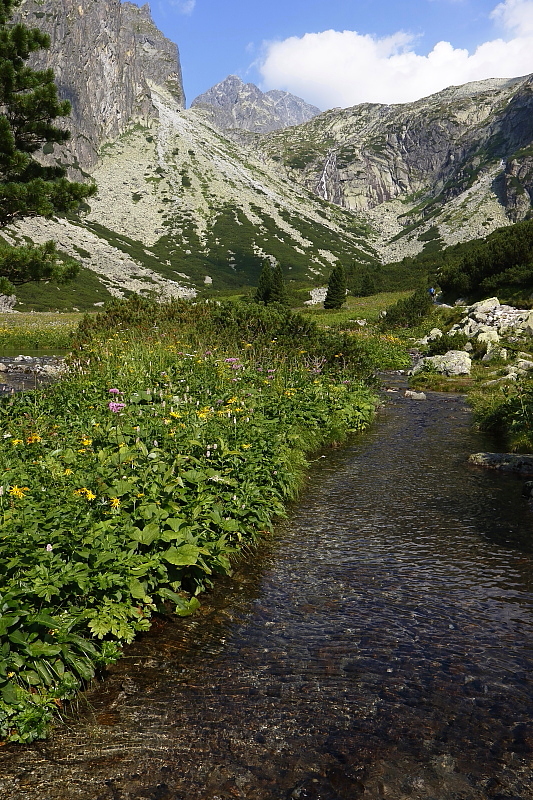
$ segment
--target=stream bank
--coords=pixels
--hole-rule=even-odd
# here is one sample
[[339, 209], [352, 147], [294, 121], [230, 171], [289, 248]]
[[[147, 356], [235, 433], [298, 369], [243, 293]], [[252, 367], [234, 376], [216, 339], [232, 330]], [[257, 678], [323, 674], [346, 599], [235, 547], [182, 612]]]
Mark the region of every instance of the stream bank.
[[282, 800], [351, 800], [359, 797], [401, 800], [529, 800], [533, 797], [532, 652], [533, 615], [532, 520], [517, 477], [496, 475], [467, 465], [469, 453], [494, 449], [489, 439], [470, 430], [470, 415], [461, 396], [429, 393], [426, 403], [409, 400], [392, 392], [373, 429], [314, 464], [308, 487], [286, 523], [230, 578], [222, 578], [197, 617], [161, 624], [130, 647], [80, 709], [79, 717], [56, 729], [49, 741], [22, 748], [9, 744], [0, 751], [0, 800]]

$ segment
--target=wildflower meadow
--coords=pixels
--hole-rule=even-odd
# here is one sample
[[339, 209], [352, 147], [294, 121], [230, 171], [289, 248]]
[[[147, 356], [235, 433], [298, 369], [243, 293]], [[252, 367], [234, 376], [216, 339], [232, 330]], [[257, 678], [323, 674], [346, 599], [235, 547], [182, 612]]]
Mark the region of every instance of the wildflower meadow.
[[374, 341], [316, 329], [313, 323], [284, 310], [234, 310], [217, 305], [170, 304], [163, 308], [137, 299], [117, 302], [106, 312], [80, 323], [66, 374], [56, 385], [4, 399], [0, 404], [1, 473], [0, 496], [0, 736], [4, 741], [28, 742], [45, 736], [51, 720], [104, 667], [120, 657], [121, 646], [149, 628], [154, 614], [190, 615], [199, 607], [201, 595], [220, 574], [228, 573], [240, 550], [271, 529], [303, 482], [307, 455], [364, 428], [371, 421], [377, 401], [370, 384], [376, 367], [401, 367], [406, 356], [397, 343], [384, 338]]

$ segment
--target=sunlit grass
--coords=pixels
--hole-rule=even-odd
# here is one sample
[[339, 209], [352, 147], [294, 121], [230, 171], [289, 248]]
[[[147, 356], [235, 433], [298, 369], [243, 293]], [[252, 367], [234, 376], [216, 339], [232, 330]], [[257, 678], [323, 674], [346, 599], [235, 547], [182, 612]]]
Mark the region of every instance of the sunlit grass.
[[360, 318], [373, 323], [378, 320], [382, 311], [400, 299], [411, 295], [412, 291], [397, 291], [395, 292], [384, 292], [366, 297], [348, 297], [343, 307], [338, 310], [326, 310], [320, 307], [306, 306], [299, 310], [303, 313], [311, 315], [316, 322], [320, 325], [338, 326]]
[[64, 350], [70, 347], [70, 336], [83, 316], [83, 313], [55, 313], [41, 312], [39, 313], [8, 313], [0, 314], [0, 353], [17, 349], [53, 349]]

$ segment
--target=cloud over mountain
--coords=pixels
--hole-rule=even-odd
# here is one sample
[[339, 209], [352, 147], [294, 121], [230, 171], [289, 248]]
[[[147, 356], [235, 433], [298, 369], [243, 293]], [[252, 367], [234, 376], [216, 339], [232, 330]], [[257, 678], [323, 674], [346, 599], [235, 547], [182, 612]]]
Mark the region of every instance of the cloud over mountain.
[[506, 0], [493, 8], [491, 16], [496, 28], [497, 37], [481, 44], [472, 52], [453, 46], [451, 42], [439, 41], [426, 56], [416, 53], [416, 37], [403, 30], [382, 38], [349, 30], [341, 31], [329, 30], [265, 43], [264, 55], [259, 66], [265, 88], [280, 87], [296, 94], [324, 109], [337, 106], [346, 107], [362, 102], [403, 103], [437, 92], [448, 86], [493, 77], [513, 77], [533, 72], [533, 0]]

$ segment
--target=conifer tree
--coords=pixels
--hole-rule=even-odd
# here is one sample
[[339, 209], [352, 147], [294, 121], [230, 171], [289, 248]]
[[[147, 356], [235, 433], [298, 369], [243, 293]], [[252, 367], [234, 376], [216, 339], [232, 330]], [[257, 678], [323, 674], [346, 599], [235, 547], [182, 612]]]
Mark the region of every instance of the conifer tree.
[[270, 297], [270, 303], [286, 303], [286, 291], [281, 265], [276, 264], [272, 271], [272, 277]]
[[345, 271], [342, 265], [337, 265], [333, 270], [329, 279], [327, 293], [324, 302], [324, 309], [337, 309], [341, 308], [345, 301], [346, 297], [346, 276]]
[[376, 293], [376, 284], [374, 279], [372, 275], [367, 271], [363, 276], [361, 283], [361, 286], [359, 294], [362, 297], [367, 297]]
[[[63, 165], [45, 166], [33, 157], [46, 144], [62, 144], [69, 139], [69, 132], [54, 126], [53, 121], [70, 113], [70, 102], [59, 100], [52, 70], [34, 70], [26, 63], [32, 53], [50, 46], [50, 37], [37, 29], [30, 29], [22, 23], [13, 23], [12, 16], [21, 0], [0, 0], [0, 229], [19, 219], [30, 216], [49, 216], [75, 210], [84, 199], [95, 193], [97, 187], [70, 181], [66, 178], [66, 169]], [[12, 247], [5, 243], [0, 243], [0, 292], [7, 293], [13, 290], [13, 286], [32, 281], [51, 279], [61, 282], [73, 278], [79, 266], [74, 260], [60, 258], [52, 241], [39, 246]]]
[[253, 299], [257, 302], [263, 302], [267, 305], [270, 301], [272, 286], [272, 269], [270, 261], [266, 260], [263, 264], [261, 272], [259, 276], [257, 289]]

